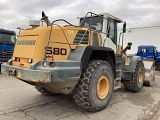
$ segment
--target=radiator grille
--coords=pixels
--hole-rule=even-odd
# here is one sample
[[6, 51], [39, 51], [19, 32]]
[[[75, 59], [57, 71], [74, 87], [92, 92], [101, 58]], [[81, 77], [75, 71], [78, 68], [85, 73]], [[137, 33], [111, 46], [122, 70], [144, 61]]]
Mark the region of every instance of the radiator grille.
[[8, 50], [9, 51], [1, 50], [0, 51], [0, 62], [6, 62], [10, 59], [11, 59], [13, 52], [14, 51]]
[[89, 40], [89, 34], [88, 30], [87, 32], [84, 30], [79, 30], [77, 34], [76, 35], [75, 39], [74, 39], [73, 43], [80, 44], [88, 44]]

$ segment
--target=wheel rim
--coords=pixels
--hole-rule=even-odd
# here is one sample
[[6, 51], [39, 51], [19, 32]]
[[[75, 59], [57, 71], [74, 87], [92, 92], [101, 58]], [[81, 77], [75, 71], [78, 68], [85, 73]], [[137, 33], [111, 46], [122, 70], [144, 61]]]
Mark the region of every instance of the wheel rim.
[[143, 71], [141, 69], [138, 73], [138, 80], [139, 84], [142, 84], [143, 82]]
[[100, 99], [104, 99], [108, 94], [110, 87], [110, 85], [109, 78], [103, 75], [99, 78], [97, 86], [97, 94]]

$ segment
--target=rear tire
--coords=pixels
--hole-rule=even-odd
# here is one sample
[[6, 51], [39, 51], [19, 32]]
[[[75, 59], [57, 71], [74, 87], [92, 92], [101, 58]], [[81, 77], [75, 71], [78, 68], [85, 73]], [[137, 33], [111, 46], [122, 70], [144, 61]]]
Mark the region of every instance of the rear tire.
[[48, 90], [40, 85], [35, 85], [35, 87], [37, 90], [39, 92], [47, 96], [52, 96], [56, 94], [57, 93], [51, 92], [53, 91]]
[[144, 80], [144, 76], [145, 70], [144, 69], [144, 65], [142, 61], [138, 61], [135, 71], [133, 74], [133, 79], [131, 80], [123, 80], [123, 84], [125, 89], [132, 92], [138, 92], [142, 89]]
[[105, 108], [108, 104], [110, 100], [113, 90], [114, 86], [113, 85], [114, 81], [113, 72], [111, 65], [108, 62], [100, 60], [92, 60], [94, 61], [90, 61], [87, 66], [82, 72], [80, 79], [76, 87], [75, 88], [73, 95], [74, 101], [75, 101], [77, 105], [86, 110], [96, 112], [101, 110]]

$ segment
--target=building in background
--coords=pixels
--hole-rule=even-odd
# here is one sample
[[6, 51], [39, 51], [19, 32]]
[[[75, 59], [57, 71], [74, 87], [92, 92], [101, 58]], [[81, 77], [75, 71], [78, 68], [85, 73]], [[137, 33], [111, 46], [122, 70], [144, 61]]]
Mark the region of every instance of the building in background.
[[[124, 35], [124, 40], [123, 45], [126, 46], [127, 46], [128, 41], [129, 42], [132, 42], [132, 46], [131, 50], [128, 50], [127, 53], [130, 54], [135, 54], [137, 51], [139, 45], [153, 45], [157, 47], [158, 51], [160, 51], [160, 26], [155, 26], [157, 27], [149, 27], [137, 28], [133, 28], [127, 29], [125, 34]], [[119, 38], [119, 34], [121, 30], [119, 30], [118, 33], [118, 40]]]

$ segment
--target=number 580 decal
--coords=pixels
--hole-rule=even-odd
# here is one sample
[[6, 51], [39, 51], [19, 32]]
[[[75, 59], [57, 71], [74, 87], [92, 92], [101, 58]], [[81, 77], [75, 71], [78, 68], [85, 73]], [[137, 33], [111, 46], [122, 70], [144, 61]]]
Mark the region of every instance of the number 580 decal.
[[66, 55], [67, 53], [67, 49], [63, 48], [56, 48], [48, 47], [46, 52], [47, 54], [60, 55]]

